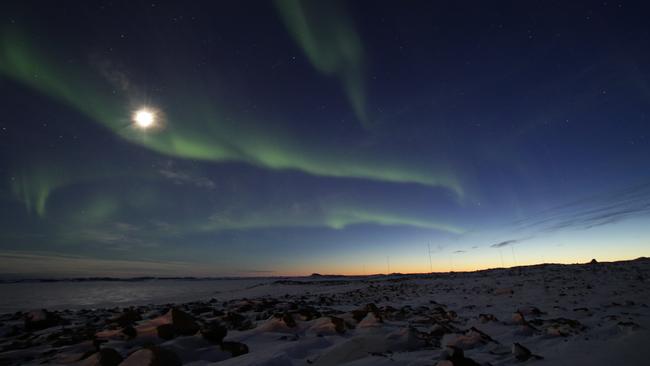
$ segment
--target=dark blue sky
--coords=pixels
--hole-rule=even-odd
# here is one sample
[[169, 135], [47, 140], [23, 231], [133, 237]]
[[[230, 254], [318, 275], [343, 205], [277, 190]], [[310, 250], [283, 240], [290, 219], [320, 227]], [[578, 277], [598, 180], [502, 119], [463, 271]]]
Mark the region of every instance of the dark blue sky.
[[[643, 2], [355, 2], [282, 1], [218, 2], [14, 2], [0, 5], [0, 87], [2, 112], [0, 119], [0, 249], [5, 275], [224, 275], [385, 272], [471, 269], [518, 264], [632, 258], [649, 254], [650, 168], [650, 31]], [[153, 115], [154, 125], [144, 129], [132, 120], [142, 109]]]

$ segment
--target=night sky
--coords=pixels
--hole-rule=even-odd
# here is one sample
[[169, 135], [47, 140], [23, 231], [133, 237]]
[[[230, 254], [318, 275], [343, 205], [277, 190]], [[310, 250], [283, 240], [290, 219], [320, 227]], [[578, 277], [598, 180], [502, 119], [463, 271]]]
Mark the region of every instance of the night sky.
[[[610, 1], [415, 2], [337, 1], [278, 1], [112, 1], [4, 1], [0, 7], [0, 273], [5, 276], [226, 276], [455, 271], [548, 262], [630, 259], [650, 254], [650, 27], [643, 2]], [[133, 121], [143, 111], [147, 121]]]

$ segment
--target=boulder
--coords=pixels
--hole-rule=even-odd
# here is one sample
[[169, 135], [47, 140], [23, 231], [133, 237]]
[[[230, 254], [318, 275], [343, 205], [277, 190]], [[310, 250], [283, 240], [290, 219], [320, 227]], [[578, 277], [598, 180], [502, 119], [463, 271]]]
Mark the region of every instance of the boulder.
[[156, 331], [158, 336], [159, 337], [166, 340], [170, 340], [174, 338], [175, 338], [176, 334], [175, 329], [173, 324], [163, 324], [156, 327]]
[[341, 334], [345, 333], [346, 328], [344, 320], [340, 318], [332, 316], [329, 317], [332, 323], [334, 324], [335, 330], [337, 333]]
[[512, 347], [512, 353], [518, 361], [525, 361], [529, 359], [532, 355], [532, 353], [526, 348], [520, 344], [518, 343], [514, 343]]
[[481, 323], [496, 322], [497, 320], [497, 318], [492, 314], [479, 314], [479, 319]]
[[297, 313], [302, 319], [303, 320], [308, 321], [319, 318], [323, 315], [313, 307], [304, 307], [300, 309], [299, 309]]
[[248, 346], [242, 343], [238, 342], [233, 342], [225, 341], [227, 342], [222, 342], [221, 346], [221, 350], [231, 353], [232, 356], [235, 357], [245, 354], [249, 352]]
[[[477, 362], [470, 358], [466, 358], [462, 349], [454, 346], [447, 346], [445, 351], [441, 355], [442, 361], [450, 361], [453, 366], [481, 366]], [[438, 365], [449, 365], [449, 363], [439, 362]]]
[[254, 327], [251, 321], [246, 317], [236, 312], [227, 312], [221, 319], [226, 326], [229, 330], [239, 330], [241, 331], [250, 329]]
[[119, 366], [182, 366], [182, 362], [178, 356], [174, 352], [155, 346], [138, 350], [127, 357]]
[[524, 316], [520, 311], [515, 311], [512, 316], [512, 320], [513, 324], [522, 325], [526, 324], [527, 322]]
[[211, 322], [201, 329], [200, 331], [203, 338], [210, 342], [214, 344], [221, 344], [226, 335], [228, 331], [226, 327], [217, 322]]
[[132, 339], [136, 337], [137, 335], [137, 331], [133, 326], [129, 325], [130, 326], [127, 326], [122, 329], [122, 333], [128, 338], [126, 339]]
[[467, 350], [478, 347], [482, 346], [489, 343], [498, 343], [487, 334], [474, 327], [472, 327], [466, 331], [462, 334], [450, 339], [449, 338], [447, 345], [454, 348], [452, 349], [457, 352], [458, 351]]
[[33, 310], [25, 314], [24, 319], [24, 324], [26, 329], [30, 331], [40, 330], [44, 329], [61, 324], [63, 320], [57, 315], [44, 309], [38, 310]]
[[293, 317], [290, 313], [286, 312], [285, 313], [277, 314], [275, 316], [276, 318], [280, 318], [288, 328], [293, 328], [297, 326], [297, 324]]
[[360, 322], [367, 317], [368, 314], [372, 313], [374, 317], [380, 322], [382, 322], [382, 318], [379, 309], [374, 303], [370, 303], [360, 309], [354, 310], [352, 312], [352, 317], [358, 322]]
[[124, 311], [106, 321], [109, 323], [116, 323], [121, 326], [124, 327], [131, 325], [136, 322], [143, 319], [138, 311], [131, 308], [122, 310]]
[[81, 366], [116, 366], [120, 364], [123, 359], [121, 355], [115, 350], [111, 348], [101, 348], [98, 352], [94, 353], [87, 358], [82, 361]]
[[172, 323], [174, 327], [175, 332], [180, 335], [194, 335], [199, 331], [199, 327], [192, 317], [188, 314], [176, 308], [173, 308], [170, 310]]

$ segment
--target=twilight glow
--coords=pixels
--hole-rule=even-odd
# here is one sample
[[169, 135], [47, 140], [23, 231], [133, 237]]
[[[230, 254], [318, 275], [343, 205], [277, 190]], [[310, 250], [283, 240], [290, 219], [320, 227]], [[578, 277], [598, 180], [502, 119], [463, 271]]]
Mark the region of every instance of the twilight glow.
[[130, 2], [108, 5], [59, 6], [16, 2], [0, 5], [0, 92], [3, 98], [0, 125], [0, 260], [4, 265], [0, 275], [35, 276], [96, 275], [260, 275], [456, 271], [547, 262], [630, 259], [650, 255], [650, 102], [650, 48], [644, 11], [632, 5], [588, 7], [564, 5], [543, 9], [495, 10], [482, 2], [471, 11], [452, 4], [415, 3], [406, 8], [390, 3], [279, 0], [274, 2], [169, 4]]

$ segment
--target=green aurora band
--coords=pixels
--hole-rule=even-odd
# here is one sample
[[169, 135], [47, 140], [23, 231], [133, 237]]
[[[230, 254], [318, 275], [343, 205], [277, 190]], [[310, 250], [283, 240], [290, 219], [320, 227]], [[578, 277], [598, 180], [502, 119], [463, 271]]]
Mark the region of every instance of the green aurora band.
[[321, 73], [338, 77], [342, 84], [347, 97], [357, 117], [366, 129], [371, 127], [367, 116], [362, 67], [363, 51], [360, 38], [355, 30], [351, 20], [343, 8], [343, 4], [333, 1], [276, 0], [275, 4], [281, 17], [290, 33], [314, 67]]
[[386, 226], [407, 226], [424, 229], [429, 229], [456, 234], [463, 234], [465, 230], [454, 225], [434, 220], [430, 220], [385, 212], [378, 210], [372, 210], [346, 205], [334, 205], [330, 207], [322, 207], [316, 212], [309, 214], [293, 214], [289, 212], [280, 212], [276, 209], [271, 212], [257, 211], [226, 217], [219, 215], [213, 215], [208, 221], [194, 228], [198, 232], [202, 231], [211, 232], [225, 230], [239, 230], [290, 227], [325, 227], [338, 230], [357, 224], [372, 224]]
[[[88, 65], [65, 65], [30, 47], [30, 41], [16, 32], [3, 32], [0, 47], [0, 74], [33, 88], [70, 106], [124, 139], [167, 156], [218, 162], [240, 162], [263, 168], [278, 170], [291, 169], [318, 176], [364, 179], [397, 183], [412, 183], [448, 189], [462, 199], [464, 191], [449, 169], [439, 168], [437, 175], [430, 166], [422, 166], [385, 158], [357, 148], [336, 148], [315, 144], [309, 144], [277, 129], [270, 130], [248, 121], [234, 121], [216, 110], [215, 103], [193, 96], [189, 98], [177, 97], [173, 105], [167, 105], [162, 112], [164, 116], [164, 127], [156, 131], [143, 132], [131, 127], [130, 116], [136, 105], [132, 90], [119, 92], [101, 75]], [[67, 169], [60, 165], [53, 167], [35, 165], [19, 169], [12, 184], [15, 195], [31, 210], [41, 216], [45, 214], [47, 200], [52, 191], [76, 182], [102, 178], [103, 174], [93, 172], [93, 163], [85, 169]], [[302, 226], [323, 225], [332, 228], [342, 228], [348, 225], [362, 223], [377, 223], [383, 225], [407, 225], [459, 233], [459, 228], [417, 219], [373, 213], [357, 209], [331, 210], [317, 219], [308, 221]], [[250, 217], [233, 226], [211, 224], [211, 229], [235, 229], [240, 225], [247, 227], [264, 227], [285, 225], [271, 220]], [[111, 168], [103, 171], [117, 172]]]

